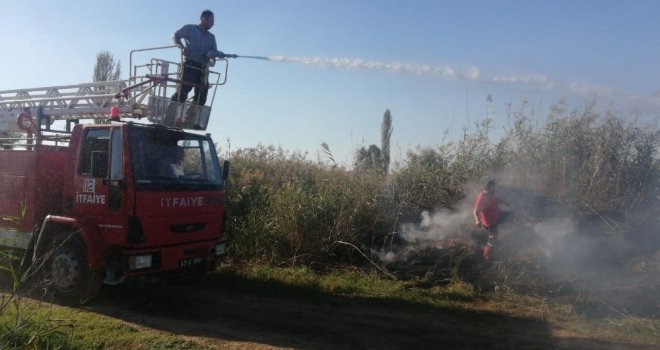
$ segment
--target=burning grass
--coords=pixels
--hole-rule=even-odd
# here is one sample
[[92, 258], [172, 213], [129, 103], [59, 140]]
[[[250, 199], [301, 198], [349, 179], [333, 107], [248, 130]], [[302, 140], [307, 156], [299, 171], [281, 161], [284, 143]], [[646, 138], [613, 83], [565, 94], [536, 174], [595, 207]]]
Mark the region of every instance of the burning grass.
[[[560, 102], [553, 108], [546, 124], [540, 127], [533, 123], [524, 106], [518, 111], [511, 111], [514, 126], [500, 142], [493, 144], [489, 138], [490, 121], [486, 120], [473, 132], [466, 131], [462, 139], [432, 148], [421, 148], [412, 152], [387, 175], [367, 169], [350, 170], [306, 159], [305, 155], [288, 153], [274, 148], [263, 147], [226, 154], [233, 160], [233, 171], [228, 192], [231, 214], [228, 229], [234, 243], [228, 250], [232, 259], [281, 266], [306, 266], [317, 272], [332, 271], [352, 266], [371, 268], [389, 278], [403, 281], [410, 288], [462, 287], [468, 299], [480, 292], [537, 296], [545, 300], [573, 305], [576, 311], [586, 315], [611, 315], [620, 312], [658, 318], [660, 305], [652, 291], [658, 289], [660, 193], [660, 165], [657, 154], [660, 132], [654, 127], [641, 127], [610, 114], [601, 117], [591, 106], [571, 111]], [[503, 227], [495, 263], [484, 266], [480, 254], [486, 235], [472, 227], [471, 207], [478, 188], [486, 178], [496, 178], [515, 219]]]
[[[289, 294], [317, 301], [337, 294], [344, 303], [361, 297], [381, 304], [403, 299], [403, 315], [420, 309], [420, 305], [461, 312], [472, 311], [466, 317], [479, 325], [493, 313], [548, 322], [555, 326], [555, 335], [570, 345], [586, 348], [616, 348], [638, 343], [657, 345], [660, 311], [657, 293], [660, 287], [660, 166], [657, 153], [660, 134], [655, 128], [640, 128], [608, 115], [605, 119], [588, 109], [568, 113], [559, 106], [542, 129], [535, 128], [524, 113], [515, 113], [516, 125], [502, 141], [493, 145], [488, 138], [489, 122], [485, 121], [474, 133], [466, 132], [462, 140], [412, 152], [389, 175], [364, 169], [355, 171], [308, 160], [305, 155], [293, 154], [269, 146], [228, 153], [233, 169], [228, 187], [228, 232], [231, 242], [228, 252], [234, 271], [223, 270], [213, 281], [240, 288], [240, 283], [268, 290], [253, 292], [289, 298]], [[473, 226], [470, 209], [478, 188], [486, 178], [496, 178], [514, 216], [512, 221], [503, 224], [492, 264], [485, 264], [480, 256], [486, 234]], [[173, 304], [168, 296], [157, 294], [165, 306]], [[497, 333], [497, 326], [484, 332]], [[595, 343], [587, 338], [611, 343]], [[372, 328], [374, 335], [382, 329]]]

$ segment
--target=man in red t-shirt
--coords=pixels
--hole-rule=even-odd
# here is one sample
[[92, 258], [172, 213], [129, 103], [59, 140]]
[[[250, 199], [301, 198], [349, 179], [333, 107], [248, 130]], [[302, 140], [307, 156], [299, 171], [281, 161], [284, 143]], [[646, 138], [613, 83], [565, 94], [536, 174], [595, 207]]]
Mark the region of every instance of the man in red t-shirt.
[[498, 205], [502, 204], [509, 205], [495, 195], [495, 181], [489, 180], [482, 190], [478, 195], [473, 210], [473, 215], [477, 226], [483, 227], [488, 233], [488, 241], [483, 250], [483, 258], [486, 260], [490, 260], [490, 251], [495, 245], [495, 241], [497, 238], [497, 230], [502, 214]]

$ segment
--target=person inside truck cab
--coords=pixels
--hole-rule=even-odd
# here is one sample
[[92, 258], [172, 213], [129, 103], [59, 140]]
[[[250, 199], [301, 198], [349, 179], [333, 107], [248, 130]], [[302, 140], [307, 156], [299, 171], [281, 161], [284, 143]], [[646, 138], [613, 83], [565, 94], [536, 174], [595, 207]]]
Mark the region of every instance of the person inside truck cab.
[[183, 161], [185, 157], [185, 152], [183, 148], [184, 147], [176, 146], [166, 152], [163, 156], [163, 165], [161, 173], [161, 176], [176, 178], [184, 175], [183, 166]]

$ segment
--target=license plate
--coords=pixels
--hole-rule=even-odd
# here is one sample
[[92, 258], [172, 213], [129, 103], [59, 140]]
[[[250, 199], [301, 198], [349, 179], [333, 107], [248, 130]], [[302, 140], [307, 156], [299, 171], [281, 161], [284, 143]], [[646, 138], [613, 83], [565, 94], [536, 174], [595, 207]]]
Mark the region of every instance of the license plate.
[[203, 262], [203, 258], [201, 257], [195, 257], [193, 258], [187, 258], [180, 260], [179, 266], [182, 268], [188, 267], [192, 266], [197, 265]]

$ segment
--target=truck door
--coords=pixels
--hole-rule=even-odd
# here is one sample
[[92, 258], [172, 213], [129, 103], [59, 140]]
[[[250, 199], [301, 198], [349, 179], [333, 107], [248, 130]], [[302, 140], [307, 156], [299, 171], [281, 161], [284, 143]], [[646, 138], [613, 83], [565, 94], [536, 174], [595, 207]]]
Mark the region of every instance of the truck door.
[[122, 134], [120, 127], [113, 127], [93, 128], [89, 127], [84, 134], [78, 160], [78, 169], [74, 183], [75, 195], [73, 202], [74, 212], [83, 213], [85, 217], [91, 219], [91, 224], [97, 227], [95, 231], [100, 233], [105, 237], [121, 237], [120, 233], [124, 228], [125, 198], [124, 187], [125, 189]]

